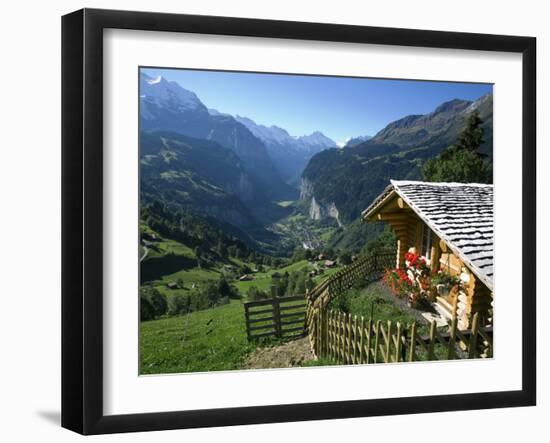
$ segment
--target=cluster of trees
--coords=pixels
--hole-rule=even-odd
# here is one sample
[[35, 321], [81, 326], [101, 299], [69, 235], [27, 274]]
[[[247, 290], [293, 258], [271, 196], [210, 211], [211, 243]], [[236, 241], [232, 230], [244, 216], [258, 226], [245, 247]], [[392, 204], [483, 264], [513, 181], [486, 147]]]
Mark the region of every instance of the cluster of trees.
[[[285, 296], [305, 294], [307, 289], [312, 289], [314, 285], [313, 280], [309, 277], [307, 268], [290, 273], [286, 272], [283, 274], [274, 273], [272, 283], [277, 289], [277, 295], [280, 297]], [[265, 291], [251, 285], [247, 293], [248, 299], [252, 301], [266, 299], [272, 296], [271, 292]]]
[[436, 157], [427, 161], [424, 166], [423, 171], [424, 180], [435, 182], [485, 183], [492, 183], [492, 168], [485, 155], [479, 152], [480, 148], [483, 143], [484, 130], [482, 126], [483, 122], [476, 110], [468, 118], [466, 127], [460, 134], [455, 144], [450, 146], [442, 152]]
[[168, 309], [168, 304], [165, 296], [164, 296], [156, 289], [150, 286], [142, 286], [140, 289], [140, 317], [142, 321], [155, 319], [166, 314]]
[[140, 288], [140, 317], [142, 321], [151, 320], [166, 315], [170, 316], [183, 315], [192, 312], [207, 309], [227, 302], [231, 299], [235, 299], [240, 298], [240, 294], [236, 288], [228, 283], [223, 277], [216, 281], [210, 281], [206, 282], [199, 287], [191, 290], [186, 294], [176, 293], [167, 298], [155, 288], [147, 285]]
[[222, 226], [219, 221], [202, 217], [181, 209], [173, 210], [159, 200], [155, 200], [141, 205], [141, 220], [154, 231], [167, 238], [175, 240], [192, 248], [197, 258], [197, 267], [210, 267], [217, 261], [223, 261], [233, 258], [250, 263], [267, 266], [277, 267], [287, 262], [284, 258], [267, 255], [258, 251], [235, 235], [230, 234], [237, 229], [229, 225]]
[[378, 255], [384, 252], [391, 251], [395, 251], [396, 247], [396, 237], [394, 231], [388, 226], [386, 226], [383, 232], [376, 238], [369, 241], [361, 250], [360, 254], [363, 256], [371, 256]]
[[230, 256], [243, 259], [248, 258], [256, 258], [260, 255], [239, 238], [230, 234], [230, 228], [216, 226], [217, 221], [198, 216], [182, 209], [172, 210], [157, 199], [151, 202], [142, 204], [140, 218], [146, 224], [161, 235], [187, 245], [194, 250], [200, 264], [205, 265], [208, 261], [218, 258], [226, 258]]
[[305, 260], [311, 261], [316, 260], [319, 255], [323, 255], [328, 259], [334, 260], [339, 259], [343, 264], [347, 264], [351, 263], [351, 251], [339, 249], [336, 249], [329, 245], [321, 248], [315, 249], [305, 249], [301, 247], [297, 247], [294, 251], [291, 257], [287, 263], [290, 264]]

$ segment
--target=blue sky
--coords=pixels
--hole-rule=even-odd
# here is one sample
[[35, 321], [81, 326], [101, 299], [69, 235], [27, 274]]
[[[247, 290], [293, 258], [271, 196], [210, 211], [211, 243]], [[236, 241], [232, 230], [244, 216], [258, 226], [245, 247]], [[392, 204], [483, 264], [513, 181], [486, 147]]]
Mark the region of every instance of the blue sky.
[[349, 137], [364, 135], [373, 135], [389, 123], [410, 114], [424, 114], [432, 111], [441, 103], [455, 98], [473, 100], [492, 90], [492, 85], [483, 84], [335, 77], [185, 70], [181, 69], [148, 69], [143, 70], [151, 76], [161, 75], [168, 80], [178, 82], [183, 88], [193, 91], [207, 107], [216, 109], [221, 112], [249, 117], [258, 123], [268, 126], [275, 125], [284, 128], [292, 135], [304, 135], [319, 130], [337, 142], [343, 141]]

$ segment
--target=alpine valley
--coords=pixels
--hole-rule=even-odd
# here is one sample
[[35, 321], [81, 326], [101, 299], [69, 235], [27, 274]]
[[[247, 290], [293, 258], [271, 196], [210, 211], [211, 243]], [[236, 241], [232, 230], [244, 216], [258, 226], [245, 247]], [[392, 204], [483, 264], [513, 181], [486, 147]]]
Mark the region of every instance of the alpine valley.
[[[390, 179], [420, 179], [423, 164], [454, 143], [471, 113], [477, 110], [482, 121], [485, 135], [481, 152], [492, 160], [492, 94], [487, 94], [474, 101], [456, 99], [442, 104], [427, 115], [409, 115], [391, 123], [372, 136], [358, 134], [340, 145], [318, 130], [308, 135], [293, 136], [282, 127], [261, 125], [248, 117], [224, 113], [223, 109], [209, 109], [195, 93], [161, 77], [153, 78], [142, 72], [140, 76], [140, 127], [141, 227], [144, 258], [142, 262], [142, 279], [158, 278], [155, 260], [162, 258], [177, 270], [178, 263], [174, 256], [188, 257], [179, 264], [190, 267], [199, 266], [201, 261], [223, 263], [223, 250], [229, 247], [248, 255], [252, 254], [281, 258], [291, 256], [296, 249], [315, 249], [326, 247], [356, 252], [381, 231], [382, 227], [366, 227], [358, 221], [360, 214], [387, 185]], [[167, 259], [168, 250], [154, 252], [146, 246], [159, 236], [178, 245]]]

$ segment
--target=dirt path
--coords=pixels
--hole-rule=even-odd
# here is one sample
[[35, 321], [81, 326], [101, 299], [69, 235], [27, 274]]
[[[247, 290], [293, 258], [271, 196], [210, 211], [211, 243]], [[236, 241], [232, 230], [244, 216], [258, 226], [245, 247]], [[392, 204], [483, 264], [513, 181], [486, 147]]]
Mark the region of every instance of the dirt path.
[[310, 348], [309, 339], [306, 337], [301, 339], [295, 340], [273, 347], [259, 348], [252, 352], [245, 363], [245, 367], [251, 369], [274, 368], [285, 368], [299, 366], [305, 362], [315, 359]]

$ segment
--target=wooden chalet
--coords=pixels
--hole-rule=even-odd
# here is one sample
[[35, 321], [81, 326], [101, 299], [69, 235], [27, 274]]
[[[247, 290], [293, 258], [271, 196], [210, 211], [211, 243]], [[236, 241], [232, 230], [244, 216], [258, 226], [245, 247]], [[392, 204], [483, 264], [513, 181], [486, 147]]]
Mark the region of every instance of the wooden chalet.
[[391, 184], [384, 190], [362, 214], [364, 221], [386, 221], [395, 232], [397, 238], [396, 267], [403, 268], [405, 253], [413, 248], [415, 252], [425, 257], [431, 269], [442, 269], [461, 279], [460, 290], [436, 298], [435, 306], [442, 316], [451, 318], [455, 309], [460, 330], [468, 328], [474, 313], [478, 311], [482, 326], [492, 324], [493, 287], [493, 185], [480, 184], [436, 183], [391, 180]]

